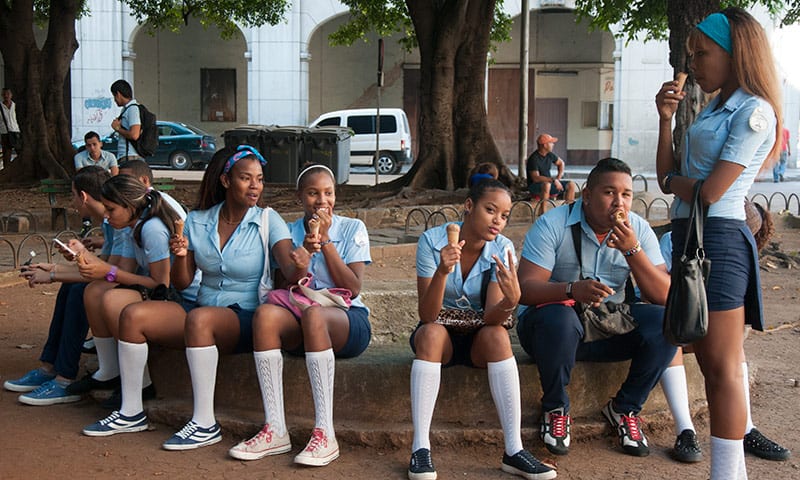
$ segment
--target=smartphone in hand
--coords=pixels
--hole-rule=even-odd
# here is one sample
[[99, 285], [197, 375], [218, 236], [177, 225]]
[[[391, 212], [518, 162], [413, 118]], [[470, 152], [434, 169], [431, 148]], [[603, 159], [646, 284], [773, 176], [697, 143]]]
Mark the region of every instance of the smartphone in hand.
[[74, 251], [61, 241], [57, 238], [53, 238], [53, 242], [65, 251], [70, 254], [74, 257], [78, 254]]

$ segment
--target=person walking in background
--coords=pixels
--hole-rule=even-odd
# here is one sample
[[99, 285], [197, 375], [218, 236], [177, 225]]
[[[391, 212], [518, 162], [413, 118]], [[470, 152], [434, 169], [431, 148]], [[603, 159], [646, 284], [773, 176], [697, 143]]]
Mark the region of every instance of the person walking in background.
[[[503, 325], [516, 308], [520, 298], [520, 287], [517, 279], [513, 243], [501, 233], [507, 224], [512, 204], [509, 188], [495, 179], [487, 179], [473, 186], [464, 204], [464, 219], [457, 239], [450, 239], [449, 224], [428, 229], [419, 239], [416, 256], [419, 323], [409, 340], [415, 355], [411, 369], [411, 409], [414, 432], [408, 475], [409, 480], [435, 480], [437, 476], [430, 450], [430, 427], [440, 386], [442, 367], [458, 365], [487, 369], [489, 385], [504, 435], [504, 453], [500, 464], [503, 471], [532, 480], [545, 480], [557, 477], [556, 471], [537, 460], [523, 445], [521, 434], [521, 400], [519, 375], [508, 332]], [[458, 333], [437, 322], [441, 313], [456, 310], [479, 313], [485, 325], [470, 332]]]
[[[711, 443], [711, 480], [747, 479], [743, 442], [747, 416], [741, 353], [745, 322], [759, 330], [763, 329], [758, 253], [754, 238], [746, 224], [745, 197], [766, 159], [778, 157], [782, 147], [780, 86], [769, 42], [761, 25], [747, 12], [738, 8], [728, 8], [707, 17], [690, 32], [687, 45], [691, 73], [702, 91], [717, 94], [690, 126], [682, 143], [683, 153], [673, 150], [672, 121], [679, 104], [686, 95], [675, 80], [664, 82], [654, 99], [660, 119], [656, 164], [659, 184], [663, 193], [676, 195], [671, 209], [673, 245], [684, 245], [691, 229], [688, 222], [696, 181], [704, 181], [699, 192], [701, 203], [708, 208], [703, 235], [704, 253], [712, 265], [706, 284], [709, 317], [708, 334], [692, 345], [704, 376], [710, 417]], [[673, 248], [673, 265], [682, 251]], [[690, 238], [689, 249], [697, 248], [697, 239]]]
[[114, 131], [118, 133], [119, 137], [117, 157], [120, 162], [125, 159], [140, 158], [141, 156], [137, 151], [131, 141], [138, 140], [141, 133], [141, 126], [140, 109], [135, 106], [139, 103], [133, 98], [133, 93], [131, 85], [126, 81], [121, 79], [116, 81], [111, 85], [110, 89], [115, 102], [118, 106], [123, 107], [119, 116], [112, 121], [111, 126]]
[[12, 149], [19, 149], [19, 140], [20, 130], [16, 115], [16, 104], [12, 101], [13, 96], [12, 91], [7, 87], [2, 89], [2, 101], [0, 105], [0, 112], [2, 115], [2, 121], [0, 121], [0, 138], [2, 142], [3, 160], [1, 168], [6, 165], [11, 161]]
[[782, 131], [782, 145], [779, 160], [773, 168], [773, 179], [774, 183], [783, 182], [789, 155], [791, 157], [790, 136], [790, 130], [784, 127]]

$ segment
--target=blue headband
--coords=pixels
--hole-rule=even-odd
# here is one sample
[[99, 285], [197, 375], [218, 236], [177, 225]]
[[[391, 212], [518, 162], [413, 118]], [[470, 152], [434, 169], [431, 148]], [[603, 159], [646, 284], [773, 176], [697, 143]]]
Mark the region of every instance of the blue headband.
[[732, 45], [730, 25], [727, 17], [722, 13], [717, 12], [710, 15], [697, 25], [697, 29], [699, 30], [716, 43], [728, 53], [732, 55]]
[[247, 145], [239, 145], [237, 148], [237, 152], [228, 159], [223, 170], [223, 173], [227, 173], [230, 171], [234, 164], [243, 158], [250, 156], [254, 156], [258, 159], [262, 166], [266, 165], [267, 161], [254, 147]]

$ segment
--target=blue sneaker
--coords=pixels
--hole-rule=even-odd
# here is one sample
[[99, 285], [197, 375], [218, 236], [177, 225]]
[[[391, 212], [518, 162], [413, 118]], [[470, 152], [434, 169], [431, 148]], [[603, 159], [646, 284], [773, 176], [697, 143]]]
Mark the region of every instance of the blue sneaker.
[[194, 449], [217, 443], [222, 439], [220, 426], [217, 422], [211, 427], [205, 429], [193, 421], [190, 421], [178, 432], [163, 443], [162, 447], [166, 450], [185, 450]]
[[44, 406], [65, 403], [77, 402], [81, 399], [81, 395], [71, 395], [66, 392], [66, 387], [62, 385], [55, 380], [51, 380], [44, 383], [39, 387], [33, 391], [19, 396], [18, 399], [21, 403], [37, 406]]
[[44, 373], [41, 369], [37, 368], [28, 372], [22, 377], [16, 380], [9, 380], [3, 383], [6, 390], [23, 393], [32, 391], [36, 389], [46, 382], [55, 379], [55, 374]]
[[115, 411], [107, 417], [83, 429], [83, 434], [89, 436], [108, 436], [120, 433], [130, 433], [142, 431], [148, 429], [148, 420], [144, 410], [136, 415], [130, 417], [123, 415], [118, 411]]

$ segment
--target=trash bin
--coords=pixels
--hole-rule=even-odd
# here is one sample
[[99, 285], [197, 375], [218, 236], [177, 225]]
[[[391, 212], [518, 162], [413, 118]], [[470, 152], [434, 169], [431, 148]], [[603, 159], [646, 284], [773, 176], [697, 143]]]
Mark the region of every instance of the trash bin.
[[308, 127], [296, 126], [272, 126], [268, 131], [265, 138], [267, 157], [266, 181], [272, 183], [285, 183], [294, 184], [299, 173], [302, 162], [302, 138]]
[[266, 141], [267, 132], [273, 127], [262, 125], [242, 125], [233, 129], [225, 131], [223, 134], [224, 143], [225, 147], [235, 147], [239, 145], [246, 144], [254, 147], [263, 155], [267, 154]]
[[324, 165], [331, 169], [335, 175], [337, 183], [341, 184], [349, 182], [350, 158], [350, 137], [354, 134], [350, 128], [338, 126], [327, 126], [308, 129], [303, 138], [303, 158], [306, 163], [316, 163]]

